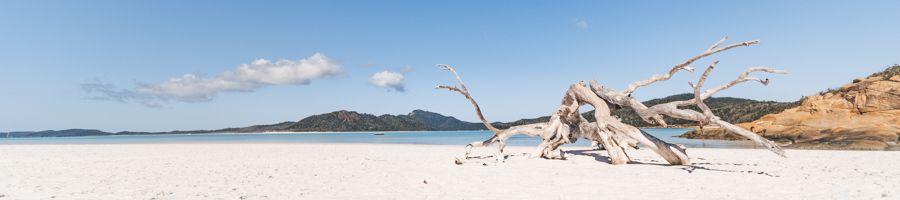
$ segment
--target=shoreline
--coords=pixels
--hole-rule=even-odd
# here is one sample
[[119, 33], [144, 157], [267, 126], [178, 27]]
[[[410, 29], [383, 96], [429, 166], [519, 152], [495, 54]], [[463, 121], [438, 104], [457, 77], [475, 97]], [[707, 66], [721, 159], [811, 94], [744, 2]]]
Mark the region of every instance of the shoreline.
[[[143, 142], [121, 143], [33, 143], [11, 144], [0, 144], [0, 146], [13, 146], [17, 145], [28, 146], [43, 146], [66, 145], [82, 146], [87, 145], [115, 145], [119, 146], [134, 145], [166, 145], [170, 144], [175, 145], [200, 144], [221, 145], [226, 145], [233, 144], [238, 145], [242, 144], [251, 145], [281, 145], [294, 144], [298, 145], [311, 144], [334, 145], [372, 145], [425, 146], [448, 147], [463, 149], [467, 144], [442, 144], [420, 143], [381, 143], [359, 142], [312, 142], [290, 141], [251, 142], [237, 141], [167, 141], [165, 142]], [[900, 151], [900, 148], [883, 150], [851, 149], [823, 148], [825, 149], [796, 147], [788, 146], [782, 146], [783, 149], [797, 151], [845, 151], [852, 152], [856, 151], [867, 152], [889, 152]], [[733, 147], [687, 147], [688, 150], [701, 149], [723, 149], [746, 150], [764, 150], [767, 148], [761, 147], [752, 147], [737, 146]], [[522, 145], [510, 144], [506, 147], [525, 148], [532, 148], [536, 146], [532, 145]], [[588, 146], [581, 146], [573, 144], [567, 144], [562, 147], [575, 148], [583, 148]], [[694, 139], [697, 140], [703, 140], [718, 141], [712, 139]], [[483, 148], [494, 149], [494, 147], [481, 147]]]
[[[472, 138], [472, 141], [464, 141], [465, 143], [448, 142], [444, 143], [426, 139], [422, 141], [415, 140], [391, 139], [384, 140], [374, 139], [353, 140], [312, 138], [304, 139], [300, 135], [322, 135], [312, 137], [322, 137], [327, 138], [329, 134], [355, 134], [335, 137], [352, 137], [356, 134], [364, 135], [384, 133], [389, 135], [398, 134], [418, 134], [427, 135], [431, 133], [442, 133], [470, 135], [490, 134], [489, 130], [455, 130], [453, 131], [376, 131], [354, 132], [267, 132], [245, 133], [212, 133], [190, 134], [183, 133], [175, 134], [136, 134], [114, 135], [77, 136], [61, 137], [24, 137], [0, 138], [0, 145], [43, 145], [66, 144], [72, 145], [99, 144], [317, 144], [401, 144], [424, 145], [446, 145], [450, 146], [463, 145], [486, 138]], [[724, 140], [713, 138], [684, 138], [683, 134], [670, 137], [688, 141], [680, 141], [676, 139], [663, 139], [668, 142], [688, 145], [688, 148], [712, 148], [735, 149], [762, 149], [758, 146], [752, 145], [727, 144], [727, 142], [747, 142], [747, 140]], [[900, 151], [900, 146], [891, 146], [891, 148], [878, 149], [840, 148], [833, 147], [829, 148], [780, 144], [785, 149], [832, 150], [857, 151]], [[280, 139], [264, 139], [265, 135], [294, 135], [299, 136]], [[673, 129], [691, 132], [692, 128], [648, 128], [641, 129]], [[525, 142], [529, 144], [519, 143], [511, 143], [510, 146], [523, 146], [528, 147], [538, 145]], [[193, 137], [213, 136], [209, 138], [187, 139], [178, 139], [178, 137]], [[236, 138], [228, 139], [215, 138], [215, 136], [236, 136]], [[584, 145], [570, 145], [568, 146], [584, 146]], [[262, 136], [257, 139], [253, 136]], [[125, 138], [120, 141], [116, 138]]]
[[[424, 132], [490, 132], [490, 130], [441, 130], [433, 131], [429, 130], [417, 131], [325, 131], [319, 132], [315, 131], [301, 132], [281, 131], [265, 132], [227, 132], [205, 133], [159, 133], [137, 134], [121, 134], [99, 135], [69, 136], [49, 136], [27, 137], [0, 137], [0, 139], [7, 138], [66, 138], [89, 137], [125, 136], [159, 136], [161, 135], [166, 136], [170, 135], [174, 136], [189, 135], [237, 135], [244, 134], [251, 135], [260, 134], [258, 135], [267, 134], [314, 134], [337, 133], [401, 133]], [[638, 127], [641, 129], [691, 129], [687, 127], [672, 127], [668, 128], [658, 127]], [[0, 135], [5, 134], [7, 132], [2, 132]]]
[[[208, 139], [204, 140], [169, 140], [164, 137], [219, 136], [246, 135], [244, 136], [267, 135], [303, 135], [340, 133], [347, 134], [361, 134], [365, 135], [377, 133], [398, 134], [437, 132], [459, 132], [463, 134], [486, 134], [491, 132], [485, 130], [480, 131], [403, 131], [381, 132], [303, 132], [227, 133], [189, 134], [116, 135], [92, 136], [50, 137], [26, 137], [0, 138], [0, 145], [106, 145], [161, 144], [343, 144], [354, 145], [365, 144], [408, 145], [447, 146], [459, 147], [464, 146], [469, 142], [482, 140], [490, 137], [475, 138], [465, 143], [453, 144], [445, 143], [445, 144], [423, 141], [419, 143], [413, 142], [396, 141], [392, 142], [379, 141], [324, 141], [316, 139], [306, 140], [289, 139], [283, 140], [259, 140], [259, 138], [247, 140], [240, 139], [234, 140]], [[729, 142], [734, 140], [700, 139], [688, 139], [699, 143], [710, 142], [712, 146], [699, 146], [695, 143], [687, 149], [707, 148], [720, 149], [765, 149], [757, 146], [735, 145], [717, 146], [716, 142]], [[829, 150], [852, 151], [898, 151], [900, 148], [895, 148], [882, 150], [860, 149], [822, 148], [808, 148], [786, 145], [783, 149], [808, 150]], [[508, 146], [525, 147], [533, 147], [538, 144], [530, 144], [512, 143]], [[117, 140], [114, 138], [124, 138], [126, 137], [139, 137], [135, 139]], [[581, 147], [586, 145], [569, 144], [565, 146]], [[671, 143], [688, 144], [669, 140], [663, 139]], [[163, 137], [163, 140], [154, 140], [153, 137]], [[644, 128], [648, 129], [668, 129], [666, 128]], [[671, 138], [681, 138], [677, 134]], [[538, 138], [529, 138], [538, 142]], [[686, 129], [684, 128], [667, 128], [671, 129]], [[14, 141], [24, 141], [19, 144]], [[142, 141], [145, 136], [148, 140]], [[584, 142], [579, 139], [579, 143]], [[72, 142], [65, 141], [70, 139]], [[107, 141], [104, 139], [112, 139]], [[82, 140], [87, 142], [80, 142]]]
[[[89, 137], [97, 137], [120, 136], [171, 136], [194, 135], [234, 135], [245, 134], [249, 135], [278, 134], [314, 134], [337, 133], [399, 133], [422, 132], [473, 132], [477, 131], [481, 132], [490, 130], [449, 130], [445, 131], [343, 131], [336, 131], [332, 132], [328, 131], [318, 132], [314, 131], [306, 132], [275, 131], [271, 132], [226, 132], [204, 133], [158, 133], [136, 134], [120, 134], [98, 135], [69, 136], [48, 136], [26, 137], [0, 137], [0, 139], [7, 138], [66, 138]], [[4, 133], [0, 133], [0, 135], [6, 134], [5, 131]]]

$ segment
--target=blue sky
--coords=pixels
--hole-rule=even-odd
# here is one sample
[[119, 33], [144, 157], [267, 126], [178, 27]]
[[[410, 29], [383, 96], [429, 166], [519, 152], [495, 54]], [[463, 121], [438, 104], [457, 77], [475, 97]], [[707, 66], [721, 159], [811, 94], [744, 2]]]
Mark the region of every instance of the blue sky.
[[[791, 71], [789, 75], [763, 75], [774, 79], [770, 85], [744, 84], [717, 95], [789, 102], [831, 87], [835, 87], [900, 62], [900, 1], [745, 1], [641, 2], [607, 1], [522, 2], [518, 1], [423, 2], [419, 1], [304, 1], [300, 2], [256, 1], [3, 1], [0, 10], [0, 131], [94, 128], [109, 131], [155, 131], [223, 128], [298, 120], [309, 115], [344, 109], [377, 114], [404, 114], [414, 109], [424, 109], [472, 121], [477, 120], [470, 105], [458, 94], [433, 89], [434, 85], [455, 83], [451, 76], [434, 64], [450, 64], [456, 67], [491, 121], [507, 121], [552, 113], [568, 85], [581, 80], [596, 80], [615, 89], [662, 72], [702, 51], [725, 34], [731, 36], [731, 43], [759, 38], [761, 45], [737, 49], [697, 62], [697, 68], [715, 60], [722, 61], [706, 85], [717, 85], [732, 79], [749, 66], [767, 66]], [[290, 60], [286, 67], [338, 67], [336, 71], [300, 73], [286, 79], [270, 79], [279, 73], [241, 73], [239, 67], [253, 67], [258, 58], [271, 61], [258, 66], [279, 67], [277, 60]], [[690, 91], [686, 81], [697, 79], [699, 72], [679, 74], [670, 81], [637, 90], [636, 96], [645, 100]], [[189, 98], [158, 88], [184, 78], [187, 73], [204, 79], [202, 83], [228, 83]], [[86, 84], [100, 85], [126, 97], [117, 99], [84, 90]], [[381, 80], [371, 81], [374, 74], [386, 71]]]

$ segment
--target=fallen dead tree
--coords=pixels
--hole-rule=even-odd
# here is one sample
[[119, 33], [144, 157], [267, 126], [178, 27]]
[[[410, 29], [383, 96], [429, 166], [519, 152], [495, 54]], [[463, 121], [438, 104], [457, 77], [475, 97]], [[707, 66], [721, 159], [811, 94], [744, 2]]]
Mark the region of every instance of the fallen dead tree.
[[[612, 164], [624, 164], [630, 161], [625, 149], [640, 144], [656, 153], [673, 165], [688, 165], [690, 161], [685, 148], [681, 145], [665, 142], [633, 126], [623, 123], [617, 118], [611, 115], [609, 104], [632, 108], [641, 118], [649, 123], [666, 127], [667, 125], [662, 116], [695, 121], [702, 126], [708, 124], [716, 125], [747, 138], [780, 156], [784, 156], [784, 151], [776, 144], [754, 133], [722, 120], [713, 114], [703, 101], [716, 93], [743, 82], [754, 81], [767, 85], [769, 80], [748, 76], [754, 72], [763, 72], [784, 74], [784, 71], [761, 67], [751, 67], [736, 79], [724, 85], [701, 91], [707, 78], [718, 62], [716, 61], [709, 65], [696, 83], [688, 82], [694, 93], [694, 98], [690, 100], [671, 102], [648, 107], [630, 95], [639, 88], [669, 79], [679, 71], [693, 72], [691, 65], [696, 61], [714, 54], [738, 47], [754, 45], [759, 42], [755, 40], [721, 46], [728, 38], [724, 37], [702, 53], [691, 58], [686, 61], [671, 68], [666, 74], [653, 76], [648, 79], [634, 82], [626, 90], [618, 91], [607, 89], [594, 80], [589, 85], [582, 82], [571, 85], [565, 94], [557, 111], [552, 114], [548, 122], [520, 125], [501, 130], [493, 126], [484, 116], [479, 105], [470, 94], [468, 89], [454, 68], [448, 65], [437, 65], [442, 69], [450, 71], [458, 81], [459, 86], [437, 86], [436, 88], [458, 92], [468, 99], [474, 107], [480, 120], [494, 135], [487, 140], [474, 142], [467, 145], [465, 153], [462, 158], [457, 159], [456, 163], [461, 164], [463, 160], [471, 158], [469, 154], [472, 148], [490, 146], [496, 144], [496, 152], [493, 156], [500, 163], [506, 158], [503, 151], [509, 138], [518, 133], [541, 138], [542, 142], [531, 156], [552, 159], [564, 158], [558, 147], [564, 144], [573, 143], [580, 137], [602, 145], [608, 154]], [[589, 105], [595, 109], [593, 122], [586, 120], [579, 112], [579, 107]], [[691, 105], [699, 107], [701, 111], [679, 108]]]

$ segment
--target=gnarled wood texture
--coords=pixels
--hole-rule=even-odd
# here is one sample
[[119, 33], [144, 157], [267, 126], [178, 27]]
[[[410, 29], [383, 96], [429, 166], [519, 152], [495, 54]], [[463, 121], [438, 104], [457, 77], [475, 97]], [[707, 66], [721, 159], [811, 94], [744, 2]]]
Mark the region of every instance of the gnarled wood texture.
[[[456, 70], [448, 65], [437, 65], [443, 69], [450, 71], [461, 86], [439, 86], [435, 88], [455, 91], [465, 96], [476, 109], [476, 113], [484, 125], [495, 134], [490, 139], [471, 143], [467, 145], [465, 154], [462, 159], [468, 159], [471, 148], [489, 146], [497, 142], [497, 153], [494, 155], [499, 163], [504, 160], [503, 150], [506, 140], [513, 135], [524, 134], [541, 138], [542, 142], [531, 156], [554, 159], [562, 157], [562, 152], [557, 148], [562, 145], [575, 142], [579, 137], [602, 145], [607, 152], [612, 164], [626, 164], [629, 160], [625, 147], [635, 147], [639, 143], [655, 152], [672, 165], [688, 165], [690, 161], [685, 149], [682, 145], [667, 143], [633, 126], [623, 123], [617, 118], [610, 115], [609, 104], [632, 108], [646, 122], [667, 126], [662, 115], [675, 118], [696, 121], [701, 124], [714, 124], [747, 138], [767, 148], [780, 156], [785, 156], [783, 150], [776, 144], [754, 133], [722, 120], [713, 114], [703, 101], [716, 93], [743, 82], [754, 81], [767, 85], [770, 80], [748, 76], [754, 72], [762, 72], [784, 74], [785, 71], [761, 67], [750, 68], [733, 81], [727, 84], [709, 89], [701, 93], [703, 85], [718, 61], [712, 63], [704, 72], [695, 84], [689, 83], [694, 92], [694, 99], [671, 102], [648, 107], [631, 95], [639, 88], [670, 79], [679, 71], [695, 71], [690, 65], [705, 57], [734, 48], [758, 44], [757, 40], [735, 43], [719, 48], [728, 38], [724, 37], [712, 45], [705, 51], [673, 67], [665, 74], [652, 76], [648, 79], [634, 82], [622, 91], [616, 91], [605, 88], [596, 81], [591, 81], [589, 86], [582, 82], [571, 85], [565, 94], [559, 107], [551, 116], [549, 122], [515, 126], [502, 130], [496, 128], [487, 121], [477, 103], [472, 97]], [[584, 105], [589, 105], [595, 108], [594, 117], [597, 121], [589, 122], [579, 112], [579, 108]], [[688, 109], [681, 109], [677, 107], [695, 105], [700, 108], [700, 112]], [[457, 158], [457, 164], [462, 164], [461, 160]]]

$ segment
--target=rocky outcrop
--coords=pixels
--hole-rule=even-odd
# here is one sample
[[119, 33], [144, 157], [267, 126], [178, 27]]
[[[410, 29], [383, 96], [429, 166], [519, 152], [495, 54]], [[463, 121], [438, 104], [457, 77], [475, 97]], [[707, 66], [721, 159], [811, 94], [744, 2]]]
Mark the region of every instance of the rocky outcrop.
[[[772, 140], [780, 142], [788, 147], [799, 148], [832, 149], [885, 150], [896, 150], [900, 136], [900, 75], [896, 75], [896, 71], [900, 71], [900, 66], [895, 66], [885, 71], [866, 78], [857, 79], [843, 87], [805, 98], [799, 106], [785, 110], [779, 113], [766, 115], [757, 120], [738, 125]], [[681, 137], [711, 139], [740, 139], [735, 135], [716, 128], [706, 128], [702, 131], [694, 131], [685, 134]]]

